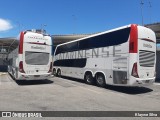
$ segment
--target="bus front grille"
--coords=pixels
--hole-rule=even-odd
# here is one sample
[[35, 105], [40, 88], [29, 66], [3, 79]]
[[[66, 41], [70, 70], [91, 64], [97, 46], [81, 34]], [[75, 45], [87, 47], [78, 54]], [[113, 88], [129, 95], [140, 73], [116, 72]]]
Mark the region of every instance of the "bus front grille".
[[139, 62], [140, 66], [145, 67], [154, 67], [155, 59], [155, 52], [148, 51], [142, 50], [140, 50], [139, 53]]

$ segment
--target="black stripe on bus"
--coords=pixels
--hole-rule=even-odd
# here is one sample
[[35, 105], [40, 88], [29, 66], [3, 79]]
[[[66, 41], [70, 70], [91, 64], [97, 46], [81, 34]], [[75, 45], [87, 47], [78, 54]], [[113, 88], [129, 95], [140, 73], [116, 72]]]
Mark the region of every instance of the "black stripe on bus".
[[83, 68], [87, 65], [86, 64], [87, 59], [86, 58], [82, 58], [80, 59], [70, 59], [60, 60], [54, 61], [54, 66], [68, 67], [74, 67], [79, 68]]

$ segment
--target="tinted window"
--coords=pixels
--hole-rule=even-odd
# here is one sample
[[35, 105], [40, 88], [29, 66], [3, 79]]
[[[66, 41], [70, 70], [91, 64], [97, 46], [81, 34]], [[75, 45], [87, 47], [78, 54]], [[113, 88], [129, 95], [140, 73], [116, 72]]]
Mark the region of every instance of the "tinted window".
[[68, 67], [77, 67], [82, 68], [86, 66], [86, 58], [81, 58], [83, 59], [73, 59], [59, 60], [54, 62], [54, 66]]
[[89, 46], [90, 43], [89, 42], [90, 38], [87, 39], [79, 41], [79, 48], [80, 50], [84, 49], [88, 49], [90, 45]]
[[130, 32], [130, 28], [127, 28], [123, 29], [111, 32], [89, 38], [82, 40], [78, 41], [80, 42], [75, 42], [64, 45], [63, 45], [59, 47], [58, 48], [56, 52], [56, 56], [59, 53], [74, 51], [79, 50], [89, 49], [103, 47], [118, 45], [123, 43], [127, 42], [127, 41], [129, 37]]
[[70, 52], [68, 51], [73, 51], [78, 49], [78, 42], [71, 42], [73, 43], [66, 44], [65, 47], [66, 50], [64, 51]]
[[52, 46], [52, 56], [54, 54], [55, 50], [55, 46]]
[[121, 44], [125, 42], [127, 42], [128, 38], [129, 38], [130, 28], [127, 28], [120, 30], [104, 34], [90, 38], [83, 40], [79, 42], [79, 48], [82, 49], [88, 49], [93, 48], [104, 47], [117, 45]]
[[67, 52], [74, 51], [78, 50], [78, 42], [73, 42], [71, 43], [59, 46], [57, 49], [55, 54], [58, 55], [56, 54]]
[[25, 60], [26, 64], [33, 65], [47, 65], [49, 61], [49, 53], [36, 52], [32, 52], [26, 51], [25, 54]]

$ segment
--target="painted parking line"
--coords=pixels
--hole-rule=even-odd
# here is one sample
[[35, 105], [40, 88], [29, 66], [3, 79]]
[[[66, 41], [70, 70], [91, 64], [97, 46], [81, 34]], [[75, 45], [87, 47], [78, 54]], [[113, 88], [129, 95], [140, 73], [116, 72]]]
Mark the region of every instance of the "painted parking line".
[[6, 75], [8, 73], [4, 72], [0, 72], [0, 86], [2, 83], [2, 79], [3, 75]]
[[58, 79], [62, 79], [64, 83], [69, 84], [73, 86], [78, 87], [82, 89], [86, 90], [99, 94], [100, 94], [102, 93], [95, 90], [91, 89], [81, 86], [73, 84], [75, 82], [69, 81], [66, 80], [66, 82], [64, 79], [60, 78]]
[[82, 85], [84, 86], [74, 84], [74, 82], [69, 80], [66, 80], [62, 78], [57, 78], [60, 79], [64, 82], [63, 83], [69, 84], [73, 86], [77, 87], [81, 89], [89, 91], [100, 95], [100, 94], [103, 95], [105, 93], [109, 92], [110, 93], [119, 95], [117, 96], [125, 97], [125, 95], [123, 94], [118, 94], [115, 92], [111, 90], [107, 90], [107, 92], [106, 91], [104, 92], [103, 88], [102, 88], [95, 86], [89, 85], [85, 85], [85, 84], [85, 83], [81, 83], [79, 84], [84, 84], [84, 85]]
[[6, 75], [8, 73], [4, 72], [0, 72], [0, 75]]

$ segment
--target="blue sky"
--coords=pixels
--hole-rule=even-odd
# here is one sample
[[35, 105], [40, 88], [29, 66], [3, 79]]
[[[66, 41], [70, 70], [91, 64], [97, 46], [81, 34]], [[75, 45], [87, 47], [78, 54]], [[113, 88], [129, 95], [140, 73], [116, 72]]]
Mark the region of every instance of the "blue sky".
[[[44, 27], [48, 33], [52, 35], [56, 34], [83, 34], [99, 32], [126, 25], [131, 23], [142, 24], [141, 19], [141, 13], [140, 0], [0, 0], [0, 37], [16, 37], [21, 29], [22, 30]], [[153, 23], [160, 22], [160, 0], [143, 0], [144, 3], [143, 8], [144, 23], [147, 24]], [[151, 8], [149, 2], [150, 2], [152, 7]]]

